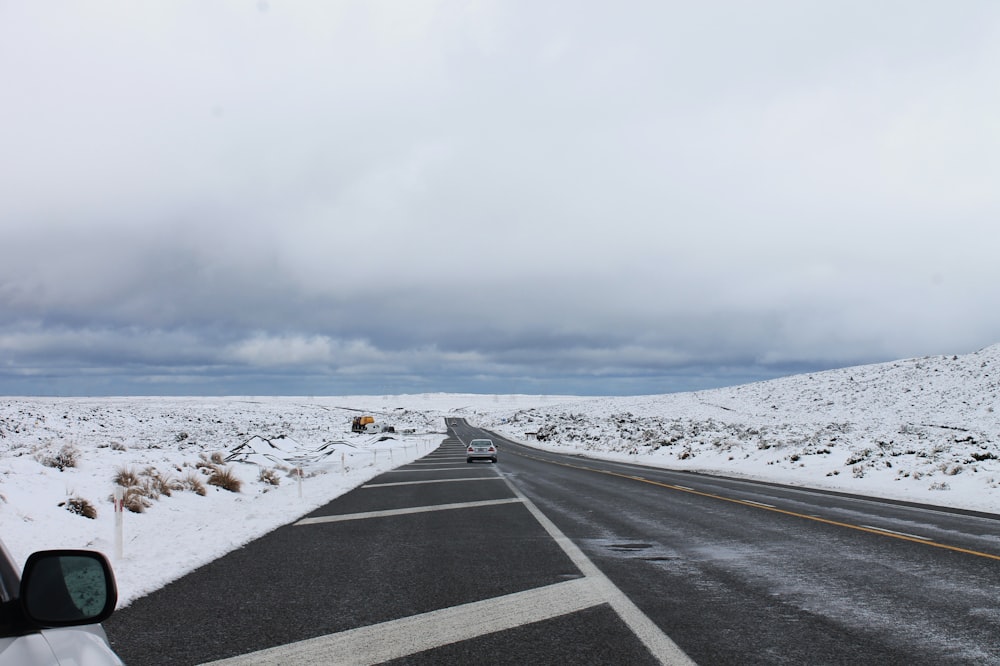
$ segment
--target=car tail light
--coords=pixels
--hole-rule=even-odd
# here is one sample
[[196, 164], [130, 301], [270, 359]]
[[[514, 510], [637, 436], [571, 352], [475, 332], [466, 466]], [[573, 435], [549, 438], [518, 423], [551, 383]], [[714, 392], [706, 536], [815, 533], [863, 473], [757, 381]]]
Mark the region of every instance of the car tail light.
[[494, 452], [496, 451], [495, 447], [491, 446], [490, 446], [488, 450], [490, 452]]
[[467, 451], [470, 452], [474, 452], [474, 448], [471, 446], [469, 446]]

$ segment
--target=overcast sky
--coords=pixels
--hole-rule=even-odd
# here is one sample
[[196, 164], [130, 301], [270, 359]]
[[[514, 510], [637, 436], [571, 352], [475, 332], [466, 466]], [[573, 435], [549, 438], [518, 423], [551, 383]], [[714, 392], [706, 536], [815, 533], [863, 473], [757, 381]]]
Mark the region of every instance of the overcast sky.
[[803, 0], [742, 2], [529, 0], [463, 1], [0, 0], [0, 393], [11, 395], [412, 393], [425, 392], [640, 394], [713, 387], [820, 369], [917, 356], [972, 352], [1000, 339], [1000, 2]]

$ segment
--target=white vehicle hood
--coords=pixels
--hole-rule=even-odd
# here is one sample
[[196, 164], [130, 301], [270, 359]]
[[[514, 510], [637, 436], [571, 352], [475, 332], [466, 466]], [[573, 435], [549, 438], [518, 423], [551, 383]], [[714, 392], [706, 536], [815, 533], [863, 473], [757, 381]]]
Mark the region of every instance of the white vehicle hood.
[[113, 652], [109, 645], [103, 628], [99, 625], [88, 625], [90, 626], [44, 630], [42, 634], [50, 646], [60, 666], [123, 666], [124, 662]]

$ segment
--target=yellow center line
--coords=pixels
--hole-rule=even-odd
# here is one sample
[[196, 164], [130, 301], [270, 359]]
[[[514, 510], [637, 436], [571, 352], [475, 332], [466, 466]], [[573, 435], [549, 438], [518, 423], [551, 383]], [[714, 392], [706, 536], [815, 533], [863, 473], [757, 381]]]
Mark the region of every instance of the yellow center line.
[[687, 487], [650, 480], [642, 477], [567, 463], [559, 462], [539, 457], [522, 454], [517, 454], [536, 460], [566, 467], [608, 475], [657, 486], [681, 492], [724, 501], [749, 507], [826, 524], [919, 544], [990, 559], [1000, 561], [1000, 555], [992, 554], [882, 530], [875, 528], [837, 521], [821, 517], [768, 506], [758, 503], [695, 490]]

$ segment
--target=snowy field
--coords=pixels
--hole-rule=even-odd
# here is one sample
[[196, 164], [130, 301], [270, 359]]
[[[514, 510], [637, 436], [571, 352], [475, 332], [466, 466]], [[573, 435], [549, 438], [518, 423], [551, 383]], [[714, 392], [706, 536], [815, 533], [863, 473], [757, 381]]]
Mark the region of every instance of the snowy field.
[[[104, 551], [114, 563], [122, 605], [255, 538], [306, 513], [391, 468], [418, 458], [441, 444], [445, 417], [453, 415], [540, 447], [664, 467], [707, 472], [1000, 513], [1000, 425], [994, 408], [1000, 396], [1000, 344], [969, 355], [932, 357], [804, 375], [719, 390], [657, 396], [610, 398], [438, 394], [362, 397], [105, 398], [0, 398], [0, 535], [21, 564], [30, 552], [43, 548], [82, 547]], [[369, 413], [395, 433], [351, 434], [351, 417]], [[116, 478], [128, 486], [120, 543], [112, 498]]]
[[676, 469], [714, 473], [1000, 514], [1000, 412], [1000, 344], [969, 355], [930, 357], [809, 374], [711, 391], [628, 398], [604, 398], [514, 410], [470, 409], [467, 414], [473, 422], [523, 440], [536, 434], [535, 446]]

